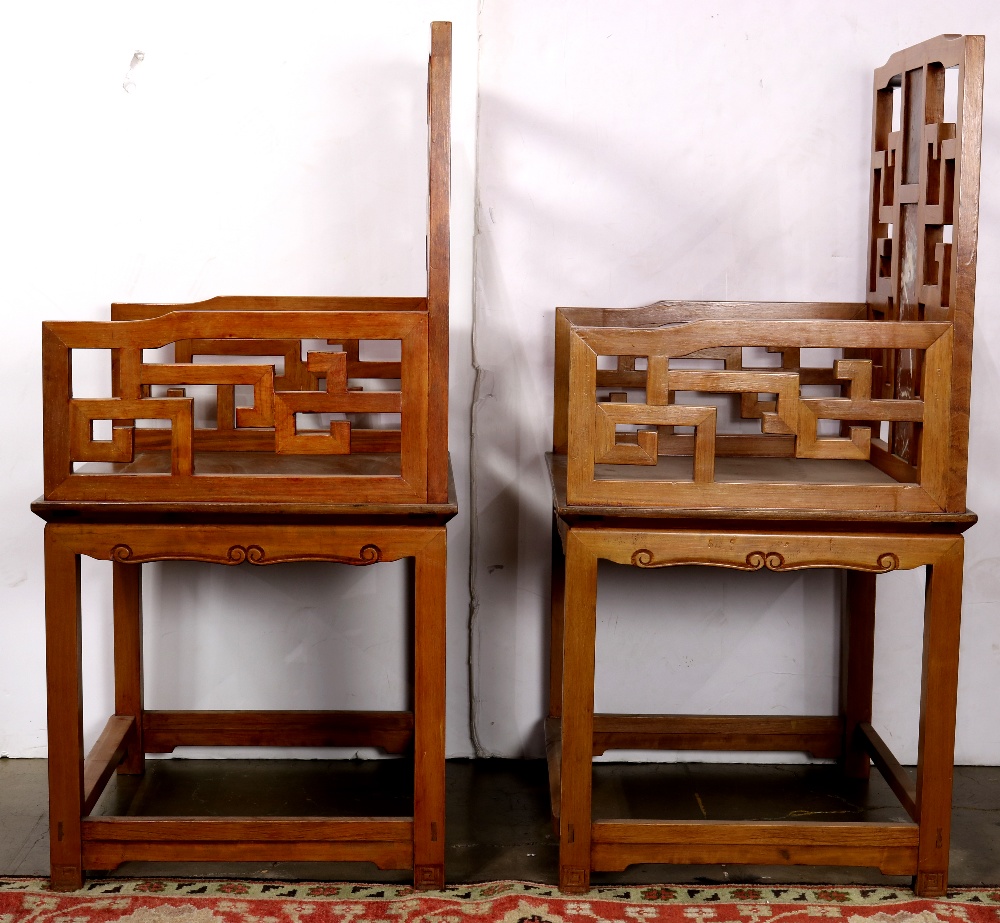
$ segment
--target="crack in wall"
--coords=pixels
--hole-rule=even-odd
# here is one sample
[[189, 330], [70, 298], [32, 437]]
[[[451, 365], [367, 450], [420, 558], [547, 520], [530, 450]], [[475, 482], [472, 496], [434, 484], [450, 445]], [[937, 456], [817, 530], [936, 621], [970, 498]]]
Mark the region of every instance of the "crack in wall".
[[468, 718], [469, 734], [475, 758], [491, 757], [497, 755], [484, 748], [479, 738], [478, 729], [479, 698], [477, 690], [478, 638], [478, 619], [480, 607], [477, 580], [479, 549], [478, 489], [477, 426], [477, 410], [481, 401], [483, 379], [488, 372], [479, 364], [477, 344], [479, 311], [478, 282], [481, 204], [478, 180], [480, 156], [480, 104], [478, 87], [480, 83], [478, 70], [482, 59], [482, 18], [486, 0], [480, 0], [477, 11], [477, 81], [475, 171], [476, 182], [472, 263], [471, 324], [471, 364], [474, 374], [474, 381], [470, 413], [469, 458], [470, 472], [469, 506], [470, 512], [468, 589], [469, 593], [468, 646], [468, 686], [469, 708]]

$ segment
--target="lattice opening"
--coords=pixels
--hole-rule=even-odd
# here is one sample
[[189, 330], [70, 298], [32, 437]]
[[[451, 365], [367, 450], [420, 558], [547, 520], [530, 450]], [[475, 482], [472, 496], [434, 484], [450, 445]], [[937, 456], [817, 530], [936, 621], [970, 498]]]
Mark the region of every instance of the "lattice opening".
[[109, 397], [112, 391], [111, 374], [111, 359], [112, 351], [108, 349], [73, 349], [71, 357], [71, 386], [73, 398], [97, 398]]
[[383, 340], [358, 340], [358, 359], [363, 362], [401, 362], [401, 341], [397, 339], [393, 340]]
[[771, 350], [761, 347], [743, 346], [741, 350], [743, 368], [780, 368], [782, 364], [782, 355], [780, 351]]
[[958, 95], [959, 73], [958, 67], [949, 67], [944, 70], [944, 77], [945, 81], [943, 107], [943, 117], [945, 122], [958, 123]]
[[[196, 365], [273, 365], [277, 377], [283, 376], [285, 372], [285, 360], [283, 355], [244, 355], [197, 353], [189, 360]], [[149, 351], [144, 351], [144, 362], [151, 364], [174, 360], [148, 356]]]
[[352, 423], [352, 429], [363, 429], [384, 432], [400, 432], [402, 416], [398, 413], [371, 413], [369, 414], [345, 414], [346, 418]]
[[[703, 407], [714, 407], [716, 411], [716, 431], [720, 434], [760, 434], [760, 421], [755, 419], [746, 419], [741, 414], [741, 397], [739, 393], [715, 391], [675, 391], [673, 403], [680, 406]], [[678, 434], [693, 434], [694, 427], [678, 425], [672, 428]], [[762, 395], [763, 400], [774, 400], [774, 395]]]

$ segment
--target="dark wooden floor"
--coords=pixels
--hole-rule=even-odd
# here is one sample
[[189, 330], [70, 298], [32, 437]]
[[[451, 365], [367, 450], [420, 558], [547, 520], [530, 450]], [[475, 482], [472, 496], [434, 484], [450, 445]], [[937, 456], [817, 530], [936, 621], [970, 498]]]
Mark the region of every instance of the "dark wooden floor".
[[[97, 808], [103, 813], [156, 814], [408, 814], [410, 775], [407, 761], [153, 760], [143, 780], [121, 777]], [[828, 765], [767, 767], [708, 764], [600, 764], [595, 770], [595, 815], [780, 819], [824, 815], [836, 820], [904, 818], [891, 793], [875, 775], [870, 785], [845, 784]], [[455, 760], [448, 763], [447, 880], [452, 883], [505, 879], [555, 883], [557, 846], [549, 821], [547, 772], [543, 761]], [[1000, 767], [959, 767], [956, 771], [950, 880], [955, 886], [1000, 885]], [[45, 761], [1, 759], [0, 764], [0, 875], [47, 875], [48, 869]], [[634, 866], [623, 873], [594, 875], [595, 884], [658, 882], [706, 884], [744, 882], [907, 884], [907, 880], [882, 876], [876, 870], [801, 867], [688, 866]], [[117, 869], [116, 875], [202, 876], [305, 880], [408, 881], [408, 872], [380, 872], [368, 864], [244, 863], [220, 864], [132, 864]]]

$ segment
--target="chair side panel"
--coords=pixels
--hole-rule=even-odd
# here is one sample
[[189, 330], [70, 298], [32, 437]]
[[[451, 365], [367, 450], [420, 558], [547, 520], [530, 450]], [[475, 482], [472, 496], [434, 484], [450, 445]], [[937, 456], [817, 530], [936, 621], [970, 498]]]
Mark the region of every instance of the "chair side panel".
[[[566, 439], [568, 459], [567, 499], [570, 504], [675, 509], [772, 509], [944, 511], [948, 500], [950, 375], [954, 334], [949, 322], [873, 323], [867, 320], [721, 320], [695, 321], [654, 328], [568, 326], [563, 332], [568, 370]], [[873, 391], [874, 362], [844, 355], [907, 349], [915, 353], [925, 374], [915, 396], [884, 398]], [[911, 423], [924, 448], [916, 466], [897, 466], [882, 435], [891, 424]]]
[[[98, 322], [51, 322], [44, 325], [46, 500], [186, 501], [427, 502], [428, 325], [426, 312], [288, 311], [177, 311], [143, 320]], [[110, 394], [74, 394], [72, 356], [82, 350], [102, 350], [111, 355]]]

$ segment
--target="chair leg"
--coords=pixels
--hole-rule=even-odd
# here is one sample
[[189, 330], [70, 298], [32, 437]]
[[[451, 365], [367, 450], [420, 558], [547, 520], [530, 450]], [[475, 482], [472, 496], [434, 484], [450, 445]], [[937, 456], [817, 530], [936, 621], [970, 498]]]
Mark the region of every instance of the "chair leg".
[[857, 732], [858, 724], [871, 722], [872, 716], [876, 581], [876, 574], [854, 571], [844, 571], [844, 584], [841, 638], [840, 708], [844, 723], [843, 762], [845, 773], [852, 778], [867, 779], [870, 773], [870, 760]]
[[914, 883], [914, 891], [921, 896], [932, 897], [945, 895], [947, 890], [958, 669], [964, 549], [963, 539], [958, 537], [948, 553], [928, 567], [924, 622], [922, 682], [917, 773], [917, 804], [919, 815], [918, 871]]
[[141, 564], [113, 562], [115, 714], [133, 716], [135, 721], [126, 756], [118, 768], [118, 772], [124, 774], [142, 774], [144, 770], [144, 753], [142, 723], [143, 715], [143, 656], [141, 590]]
[[446, 533], [443, 528], [416, 556], [415, 584], [414, 675], [414, 886], [421, 890], [438, 889], [444, 887], [445, 773], [446, 569]]
[[555, 718], [562, 715], [563, 612], [565, 599], [565, 558], [558, 529], [558, 523], [554, 516], [552, 528], [551, 588], [550, 593], [551, 606], [550, 623], [550, 658], [549, 693], [549, 716]]
[[60, 541], [56, 530], [50, 524], [45, 532], [45, 590], [48, 717], [48, 754], [51, 886], [55, 890], [77, 890], [83, 884], [81, 819], [83, 810], [83, 772], [84, 750], [82, 723], [82, 700], [80, 580], [80, 558]]
[[559, 888], [566, 893], [582, 893], [588, 890], [591, 865], [592, 770], [596, 619], [597, 560], [571, 529], [567, 535], [562, 680], [562, 742], [560, 788], [560, 819]]

